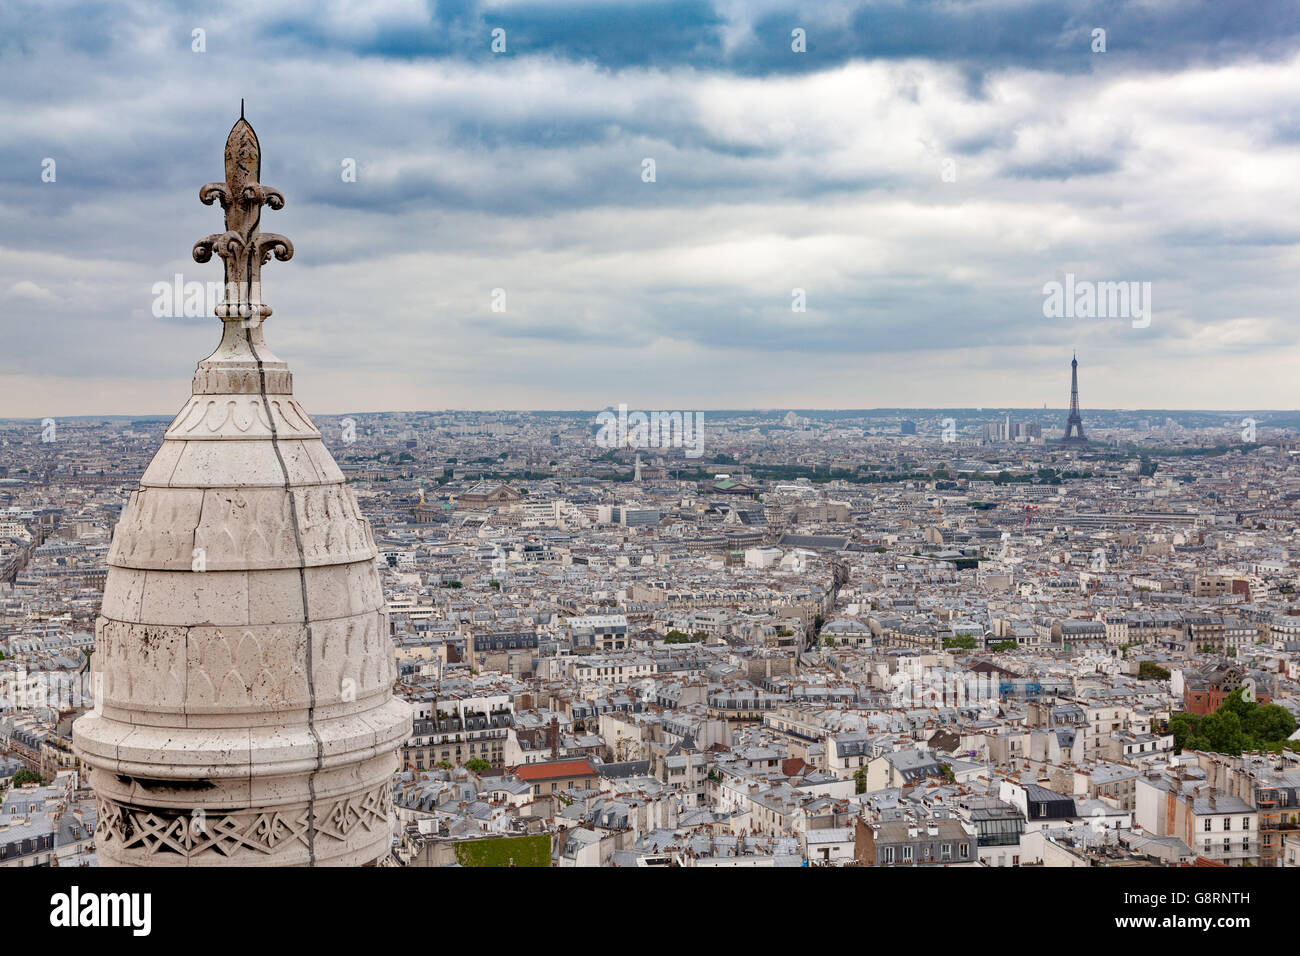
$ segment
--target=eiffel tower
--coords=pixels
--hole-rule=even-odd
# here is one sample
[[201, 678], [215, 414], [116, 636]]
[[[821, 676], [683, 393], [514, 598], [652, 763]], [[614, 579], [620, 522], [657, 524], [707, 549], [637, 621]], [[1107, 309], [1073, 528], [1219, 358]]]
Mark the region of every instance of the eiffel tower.
[[1077, 366], [1078, 368], [1077, 354], [1072, 360], [1072, 380], [1070, 405], [1065, 435], [1062, 441], [1066, 444], [1086, 444], [1087, 440], [1084, 433], [1078, 398]]

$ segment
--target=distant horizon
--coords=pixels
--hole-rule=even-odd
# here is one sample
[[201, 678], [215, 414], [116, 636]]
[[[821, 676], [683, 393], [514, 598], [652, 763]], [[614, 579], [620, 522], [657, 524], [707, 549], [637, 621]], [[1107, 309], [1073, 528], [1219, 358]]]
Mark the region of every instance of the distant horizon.
[[[1068, 414], [1068, 407], [982, 406], [938, 406], [918, 407], [884, 406], [872, 408], [835, 407], [803, 408], [782, 406], [769, 408], [687, 408], [679, 405], [674, 407], [630, 406], [631, 411], [687, 411], [714, 414], [773, 415], [830, 413], [841, 414], [885, 414], [954, 412], [983, 413], [1059, 413], [1062, 417]], [[485, 408], [405, 409], [322, 411], [307, 410], [313, 417], [336, 417], [342, 415], [443, 414], [467, 414], [596, 415], [614, 405], [600, 408]], [[1113, 407], [1082, 410], [1085, 424], [1090, 415], [1103, 415], [1111, 413], [1171, 413], [1234, 414], [1244, 412], [1275, 414], [1298, 414], [1300, 408], [1273, 408], [1251, 407], [1230, 408], [1192, 407], [1179, 408]], [[170, 421], [178, 413], [83, 413], [67, 415], [45, 416], [65, 420], [105, 419], [112, 420], [157, 420]], [[43, 417], [31, 416], [0, 416], [0, 422], [39, 422]]]

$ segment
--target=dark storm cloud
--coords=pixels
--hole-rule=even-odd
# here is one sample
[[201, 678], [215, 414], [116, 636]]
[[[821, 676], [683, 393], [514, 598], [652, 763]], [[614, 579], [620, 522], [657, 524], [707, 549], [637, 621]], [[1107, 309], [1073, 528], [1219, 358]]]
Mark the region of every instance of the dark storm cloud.
[[[810, 4], [718, 3], [703, 0], [646, 0], [626, 3], [573, 2], [480, 4], [468, 2], [427, 4], [428, 29], [415, 29], [412, 21], [394, 21], [358, 37], [339, 30], [323, 30], [308, 13], [279, 17], [262, 28], [262, 37], [285, 44], [384, 57], [491, 57], [487, 39], [492, 28], [507, 30], [507, 55], [544, 55], [595, 63], [607, 69], [679, 66], [722, 69], [752, 75], [809, 72], [864, 58], [930, 58], [966, 65], [975, 73], [1012, 66], [1069, 73], [1091, 69], [1092, 29], [1105, 28], [1109, 53], [1133, 57], [1161, 69], [1230, 61], [1241, 56], [1280, 58], [1295, 49], [1300, 21], [1287, 3], [1198, 0], [1145, 4], [1095, 0], [1063, 4], [1055, 0], [1023, 2], [871, 2]], [[791, 30], [806, 30], [807, 56], [791, 56]], [[725, 42], [731, 29], [741, 33], [736, 43]]]

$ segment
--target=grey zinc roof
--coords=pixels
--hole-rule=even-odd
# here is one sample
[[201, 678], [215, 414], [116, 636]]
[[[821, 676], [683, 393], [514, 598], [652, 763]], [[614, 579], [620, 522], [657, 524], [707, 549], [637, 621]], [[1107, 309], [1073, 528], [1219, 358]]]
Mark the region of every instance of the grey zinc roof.
[[1234, 814], [1245, 814], [1254, 812], [1254, 808], [1239, 797], [1222, 794], [1195, 796], [1191, 802], [1192, 812], [1197, 815]]
[[906, 750], [884, 754], [885, 759], [900, 773], [909, 778], [940, 772], [940, 763], [931, 754], [913, 750]]
[[599, 776], [605, 779], [620, 779], [643, 776], [649, 774], [650, 760], [640, 760], [596, 765], [595, 768]]

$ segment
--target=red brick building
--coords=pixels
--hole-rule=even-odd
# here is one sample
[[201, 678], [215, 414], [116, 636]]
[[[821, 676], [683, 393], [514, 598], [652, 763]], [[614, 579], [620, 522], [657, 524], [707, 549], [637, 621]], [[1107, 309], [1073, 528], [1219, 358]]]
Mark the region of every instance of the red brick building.
[[[1245, 685], [1247, 677], [1243, 669], [1231, 664], [1219, 664], [1203, 671], [1190, 673], [1185, 677], [1184, 698], [1184, 710], [1199, 717], [1212, 713], [1236, 690]], [[1271, 703], [1271, 694], [1256, 685], [1254, 698], [1261, 704]]]

